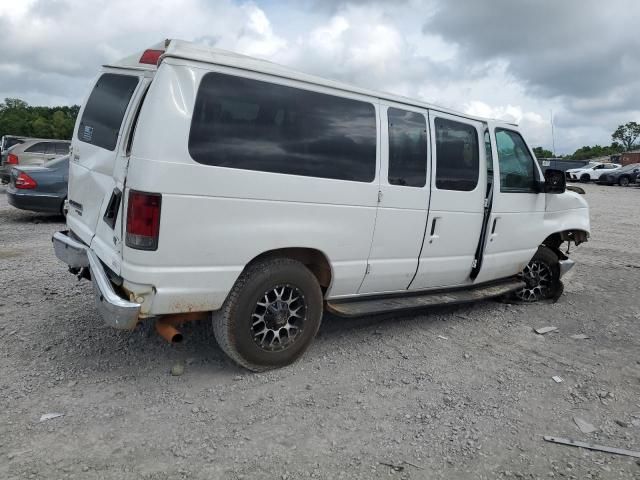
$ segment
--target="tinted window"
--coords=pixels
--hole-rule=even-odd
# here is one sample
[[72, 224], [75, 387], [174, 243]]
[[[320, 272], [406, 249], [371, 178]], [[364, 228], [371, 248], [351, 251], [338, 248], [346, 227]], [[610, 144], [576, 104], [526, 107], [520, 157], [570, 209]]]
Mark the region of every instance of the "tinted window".
[[48, 154], [56, 154], [56, 144], [54, 143], [48, 143], [46, 144], [45, 153]]
[[427, 153], [427, 143], [426, 120], [423, 114], [392, 108], [387, 110], [389, 134], [389, 165], [388, 180], [390, 184], [417, 187], [423, 187], [426, 183]]
[[116, 145], [118, 136], [125, 112], [138, 82], [137, 77], [112, 74], [104, 74], [100, 78], [89, 97], [84, 110], [78, 131], [78, 139], [84, 142], [89, 143], [108, 150], [114, 150]]
[[55, 147], [55, 150], [56, 154], [64, 155], [69, 153], [69, 144], [65, 143], [57, 143]]
[[500, 188], [502, 192], [537, 192], [536, 183], [537, 179], [534, 160], [521, 136], [516, 132], [508, 130], [496, 129], [496, 143], [498, 151], [498, 156], [500, 172]]
[[477, 131], [472, 125], [440, 118], [434, 120], [436, 139], [436, 187], [440, 189], [464, 191], [474, 190], [477, 185], [479, 176], [479, 149]]
[[195, 161], [208, 165], [298, 175], [367, 182], [374, 180], [376, 167], [376, 131], [375, 110], [372, 104], [255, 80], [209, 72], [203, 78], [197, 95], [189, 141], [189, 151]]
[[38, 142], [29, 147], [25, 148], [25, 152], [30, 153], [45, 153], [47, 144], [44, 142]]

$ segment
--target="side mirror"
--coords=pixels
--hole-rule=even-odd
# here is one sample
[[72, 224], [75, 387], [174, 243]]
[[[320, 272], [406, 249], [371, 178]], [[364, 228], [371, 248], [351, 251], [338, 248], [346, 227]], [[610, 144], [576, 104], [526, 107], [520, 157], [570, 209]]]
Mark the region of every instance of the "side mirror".
[[566, 179], [565, 174], [562, 170], [548, 169], [544, 173], [544, 193], [552, 193], [557, 194], [566, 192]]

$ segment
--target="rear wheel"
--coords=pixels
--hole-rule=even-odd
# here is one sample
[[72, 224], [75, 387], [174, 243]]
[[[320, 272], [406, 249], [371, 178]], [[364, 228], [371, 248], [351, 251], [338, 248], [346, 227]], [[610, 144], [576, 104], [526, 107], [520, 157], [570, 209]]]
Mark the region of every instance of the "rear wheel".
[[523, 302], [531, 303], [543, 300], [556, 299], [562, 294], [563, 288], [559, 273], [560, 273], [559, 262], [557, 255], [548, 247], [541, 246], [524, 270], [521, 275], [522, 279], [526, 285], [521, 289], [513, 293], [516, 299]]
[[273, 259], [259, 262], [249, 267], [241, 274], [220, 311], [215, 313], [213, 319], [213, 328], [216, 339], [223, 351], [238, 364], [253, 371], [258, 371], [285, 366], [292, 363], [300, 357], [308, 347], [319, 329], [323, 311], [323, 299], [321, 290], [316, 278], [302, 263], [291, 259]]
[[587, 183], [591, 181], [591, 178], [589, 174], [582, 174], [580, 177], [580, 181], [584, 183]]
[[619, 179], [619, 185], [625, 187], [629, 186], [630, 182], [629, 177], [623, 176]]

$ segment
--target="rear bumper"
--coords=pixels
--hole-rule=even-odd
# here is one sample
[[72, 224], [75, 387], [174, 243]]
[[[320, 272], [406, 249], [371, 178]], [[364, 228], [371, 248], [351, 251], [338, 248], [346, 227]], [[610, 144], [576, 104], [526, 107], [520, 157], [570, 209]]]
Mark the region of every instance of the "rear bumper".
[[19, 209], [45, 213], [55, 213], [60, 214], [62, 210], [63, 197], [51, 194], [42, 194], [35, 192], [28, 192], [30, 191], [21, 192], [14, 188], [10, 187], [7, 191], [7, 199], [9, 204]]
[[115, 291], [107, 275], [101, 262], [97, 256], [90, 248], [68, 236], [67, 232], [56, 232], [52, 239], [56, 256], [72, 268], [89, 268], [94, 291], [94, 295], [97, 309], [106, 324], [115, 328], [129, 330], [135, 328], [139, 318], [141, 305], [121, 298]]

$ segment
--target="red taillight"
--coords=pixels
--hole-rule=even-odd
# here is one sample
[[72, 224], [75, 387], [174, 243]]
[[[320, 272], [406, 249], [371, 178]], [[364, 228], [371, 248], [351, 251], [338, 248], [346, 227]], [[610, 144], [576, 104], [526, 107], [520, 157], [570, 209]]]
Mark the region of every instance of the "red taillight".
[[156, 250], [158, 246], [158, 241], [160, 224], [161, 204], [162, 194], [140, 192], [131, 190], [128, 199], [126, 231], [126, 245], [129, 247], [142, 250]]
[[32, 177], [21, 171], [15, 181], [15, 186], [19, 189], [33, 189], [37, 187], [37, 183]]
[[140, 58], [139, 63], [146, 64], [157, 65], [160, 57], [164, 52], [163, 50], [147, 49], [149, 50], [144, 51]]
[[17, 156], [14, 154], [9, 153], [6, 160], [6, 164], [17, 165], [19, 164], [19, 160]]

